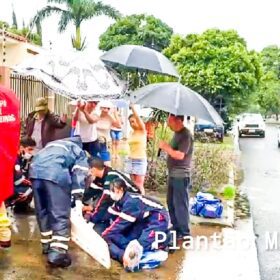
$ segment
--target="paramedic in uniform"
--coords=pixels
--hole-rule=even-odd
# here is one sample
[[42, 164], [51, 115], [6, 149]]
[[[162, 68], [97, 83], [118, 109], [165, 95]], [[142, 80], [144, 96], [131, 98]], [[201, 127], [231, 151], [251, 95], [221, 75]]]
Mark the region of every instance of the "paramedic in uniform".
[[48, 254], [48, 261], [51, 265], [59, 267], [68, 267], [71, 263], [71, 259], [67, 252], [68, 250], [68, 243], [70, 239], [70, 222], [71, 200], [71, 194], [78, 197], [83, 191], [85, 178], [88, 172], [88, 166], [87, 157], [85, 153], [82, 149], [81, 137], [74, 137], [55, 141], [48, 143], [45, 148], [38, 152], [34, 157], [30, 167], [30, 178], [32, 181], [32, 186], [34, 195], [36, 215], [41, 233], [41, 241], [43, 249], [43, 254]]
[[124, 259], [124, 253], [127, 246], [132, 240], [137, 239], [139, 243], [143, 248], [144, 252], [156, 249], [163, 249], [167, 246], [168, 240], [162, 243], [156, 248], [154, 244], [155, 240], [156, 232], [168, 233], [168, 227], [169, 219], [167, 210], [158, 202], [153, 199], [143, 196], [140, 194], [134, 194], [127, 191], [127, 186], [124, 180], [120, 179], [115, 179], [110, 186], [110, 195], [113, 201], [115, 201], [114, 205], [107, 210], [113, 216], [114, 222], [102, 233], [102, 237], [108, 242], [111, 257], [124, 264], [124, 268], [128, 260]]

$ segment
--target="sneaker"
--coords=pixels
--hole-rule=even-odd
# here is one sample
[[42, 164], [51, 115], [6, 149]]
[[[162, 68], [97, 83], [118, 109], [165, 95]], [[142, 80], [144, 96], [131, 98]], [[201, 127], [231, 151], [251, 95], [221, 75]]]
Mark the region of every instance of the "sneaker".
[[64, 268], [70, 266], [71, 264], [71, 259], [69, 255], [66, 250], [58, 248], [50, 248], [48, 252], [48, 262], [51, 266], [56, 267], [60, 267]]

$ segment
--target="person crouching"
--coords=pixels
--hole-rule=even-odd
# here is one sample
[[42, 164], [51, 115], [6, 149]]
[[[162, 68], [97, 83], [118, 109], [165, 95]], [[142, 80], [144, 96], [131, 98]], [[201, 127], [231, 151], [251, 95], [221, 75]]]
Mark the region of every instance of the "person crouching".
[[6, 206], [9, 207], [9, 206], [14, 207], [14, 211], [17, 213], [22, 212], [27, 212], [30, 208], [30, 204], [32, 200], [33, 195], [32, 193], [31, 182], [28, 178], [29, 166], [31, 162], [34, 152], [36, 146], [36, 142], [32, 138], [28, 137], [23, 137], [20, 141], [20, 146], [17, 157], [15, 166], [14, 175], [14, 193], [11, 197], [6, 200]]
[[[110, 190], [110, 196], [115, 202], [113, 206], [108, 209], [108, 211], [112, 216], [116, 216], [114, 222], [102, 233], [102, 237], [106, 240], [109, 246], [110, 254], [112, 258], [122, 263], [125, 268], [128, 261], [125, 259], [124, 254], [126, 248], [130, 241], [137, 239], [142, 247], [144, 252], [153, 250], [153, 244], [155, 241], [156, 232], [162, 232], [167, 234], [168, 230], [169, 217], [166, 209], [158, 202], [150, 198], [137, 194], [128, 193], [126, 183], [120, 179], [116, 179], [111, 183]], [[167, 242], [158, 246], [167, 247]]]

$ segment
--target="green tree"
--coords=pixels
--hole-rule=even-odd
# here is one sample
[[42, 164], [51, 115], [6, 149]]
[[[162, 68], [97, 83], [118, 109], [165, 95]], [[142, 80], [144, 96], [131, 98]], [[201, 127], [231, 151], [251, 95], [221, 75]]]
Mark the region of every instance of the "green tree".
[[85, 21], [97, 16], [105, 15], [111, 18], [116, 19], [120, 17], [120, 13], [116, 9], [109, 5], [104, 4], [100, 1], [92, 0], [48, 0], [48, 3], [54, 3], [60, 5], [48, 5], [37, 12], [32, 21], [35, 22], [38, 20], [41, 22], [44, 18], [56, 13], [60, 15], [60, 20], [58, 24], [58, 28], [59, 32], [63, 32], [67, 27], [70, 23], [74, 23], [76, 32], [75, 31], [75, 36], [72, 37], [72, 46], [78, 50], [81, 50], [85, 48], [85, 38], [82, 39], [81, 32], [81, 24]]
[[270, 72], [270, 71], [274, 72], [277, 78], [280, 78], [280, 49], [278, 46], [274, 45], [270, 46], [269, 46], [263, 49], [260, 54], [262, 66], [263, 66], [264, 73]]
[[35, 24], [36, 24], [36, 33], [38, 34], [40, 42], [40, 45], [42, 45], [42, 28], [41, 23], [38, 19]]
[[5, 26], [6, 29], [9, 28], [9, 24], [5, 21], [1, 21], [0, 19], [0, 27], [2, 30]]
[[13, 7], [12, 16], [12, 26], [17, 29], [18, 29], [17, 18]]
[[275, 114], [277, 119], [280, 112], [280, 79], [279, 81], [280, 75], [280, 47], [273, 45], [275, 46], [269, 46], [263, 49], [260, 54], [261, 62], [263, 70], [263, 74], [261, 80], [259, 88], [256, 92], [255, 97], [256, 102], [260, 107], [261, 109], [266, 115], [271, 114]]
[[165, 23], [158, 19], [153, 16], [149, 15], [140, 14], [138, 15], [132, 15], [124, 17], [119, 19], [106, 30], [100, 37], [99, 48], [106, 51], [118, 46], [125, 44], [129, 44], [142, 45], [153, 48], [160, 51], [168, 46], [173, 32], [172, 28]]
[[261, 68], [258, 55], [252, 51], [248, 51], [244, 39], [239, 36], [235, 30], [223, 31], [216, 29], [210, 29], [201, 34], [192, 34], [182, 37], [178, 35], [173, 36], [169, 47], [164, 50], [164, 54], [172, 60], [176, 65], [181, 77], [181, 82], [190, 87], [201, 94], [213, 104], [217, 103], [217, 98], [222, 100], [223, 105], [232, 113], [236, 113], [244, 108], [247, 102], [249, 95], [256, 89], [261, 73]]
[[26, 27], [21, 29], [18, 29], [13, 26], [11, 28], [7, 22], [3, 21], [0, 20], [0, 28], [2, 29], [4, 25], [7, 31], [11, 33], [18, 34], [16, 35], [22, 36], [26, 38], [32, 42], [33, 43], [37, 45], [41, 45], [41, 41], [40, 36], [36, 33], [32, 33], [30, 29]]
[[266, 115], [270, 114], [274, 114], [276, 115], [276, 119], [278, 120], [278, 116], [280, 113], [280, 81], [278, 80], [273, 72], [271, 72], [263, 76], [260, 87], [257, 93], [256, 100], [257, 102], [260, 106], [265, 114]]

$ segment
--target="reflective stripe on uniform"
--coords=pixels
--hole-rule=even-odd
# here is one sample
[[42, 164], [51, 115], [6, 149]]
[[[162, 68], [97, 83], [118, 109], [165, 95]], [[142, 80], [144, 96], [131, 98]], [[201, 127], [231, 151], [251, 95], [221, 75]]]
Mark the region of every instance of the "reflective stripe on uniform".
[[109, 213], [115, 215], [119, 216], [120, 212], [119, 212], [115, 210], [111, 207], [109, 207], [108, 210]]
[[144, 197], [137, 195], [135, 195], [131, 194], [131, 197], [140, 199], [143, 203], [151, 207], [157, 208], [159, 209], [163, 209], [164, 207], [158, 203], [155, 202]]
[[58, 236], [53, 236], [53, 240], [62, 241], [66, 242], [70, 241], [70, 237]]
[[41, 239], [41, 243], [43, 243], [43, 244], [52, 242], [53, 239]]
[[51, 249], [53, 247], [61, 248], [67, 250], [68, 250], [68, 245], [58, 242], [52, 242], [50, 245]]
[[150, 214], [150, 212], [148, 211], [146, 211], [143, 216], [143, 218], [145, 218], [149, 216]]
[[119, 212], [115, 210], [111, 207], [110, 208], [109, 206], [108, 211], [111, 214], [116, 215], [123, 219], [133, 223], [134, 222], [136, 221], [136, 218], [123, 212]]
[[98, 189], [103, 190], [103, 188], [96, 185], [97, 184], [91, 183], [90, 186], [90, 188], [94, 189]]
[[46, 146], [47, 147], [60, 147], [64, 149], [68, 152], [70, 152], [70, 150], [68, 148], [61, 144], [55, 143], [51, 143]]
[[18, 185], [22, 183], [25, 179], [25, 178], [23, 175], [22, 177], [14, 182], [14, 185]]
[[82, 193], [84, 193], [84, 189], [75, 189], [71, 191], [71, 194]]
[[84, 171], [88, 171], [89, 169], [89, 168], [82, 166], [78, 165], [74, 165], [72, 169], [72, 172], [77, 169]]
[[110, 195], [110, 191], [105, 189], [104, 191], [103, 189], [103, 193], [107, 195]]
[[120, 179], [124, 180], [129, 187], [134, 191], [136, 192], [138, 191], [135, 187], [131, 185], [129, 181], [121, 174], [117, 172], [113, 171], [109, 171], [108, 174], [109, 175], [117, 175]]
[[51, 231], [47, 231], [49, 232], [41, 232], [42, 237], [43, 236], [47, 236], [52, 235], [53, 232]]

